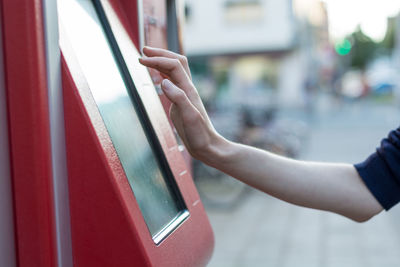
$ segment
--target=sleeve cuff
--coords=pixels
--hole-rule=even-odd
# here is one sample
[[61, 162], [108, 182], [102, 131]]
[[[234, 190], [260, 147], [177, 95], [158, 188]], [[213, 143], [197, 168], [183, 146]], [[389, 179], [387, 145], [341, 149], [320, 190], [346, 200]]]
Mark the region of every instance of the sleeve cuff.
[[390, 171], [385, 162], [375, 153], [368, 158], [368, 159], [361, 163], [354, 165], [356, 169], [368, 188], [377, 200], [382, 206], [386, 211], [390, 209], [400, 201], [400, 186], [396, 180], [390, 175]]

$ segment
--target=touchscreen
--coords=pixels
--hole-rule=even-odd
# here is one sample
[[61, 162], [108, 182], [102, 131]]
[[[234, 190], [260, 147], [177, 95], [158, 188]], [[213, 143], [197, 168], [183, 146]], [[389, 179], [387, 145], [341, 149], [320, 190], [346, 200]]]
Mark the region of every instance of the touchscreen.
[[142, 126], [143, 121], [140, 120], [130, 97], [108, 41], [92, 2], [88, 0], [60, 0], [59, 5], [59, 16], [63, 30], [75, 54], [98, 108], [130, 184], [132, 190], [141, 210], [146, 223], [153, 237], [174, 220], [184, 209], [184, 205], [177, 196], [179, 193], [173, 190], [169, 182], [165, 178], [165, 170], [162, 169]]

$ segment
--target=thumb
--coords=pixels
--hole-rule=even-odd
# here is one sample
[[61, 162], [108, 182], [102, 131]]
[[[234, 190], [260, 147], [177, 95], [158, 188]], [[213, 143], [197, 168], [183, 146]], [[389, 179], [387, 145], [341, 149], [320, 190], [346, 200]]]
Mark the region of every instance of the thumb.
[[198, 123], [204, 122], [202, 116], [198, 109], [194, 106], [187, 96], [183, 90], [179, 88], [170, 81], [168, 79], [164, 79], [161, 85], [161, 87], [168, 99], [173, 103], [177, 110], [179, 115], [175, 117], [180, 119], [180, 121], [174, 121], [185, 128], [185, 131], [189, 130], [189, 128], [193, 128], [200, 127]]
[[164, 93], [169, 100], [176, 105], [182, 115], [186, 113], [198, 113], [197, 109], [195, 108], [183, 90], [179, 88], [170, 81], [168, 79], [164, 79], [161, 85], [161, 87]]

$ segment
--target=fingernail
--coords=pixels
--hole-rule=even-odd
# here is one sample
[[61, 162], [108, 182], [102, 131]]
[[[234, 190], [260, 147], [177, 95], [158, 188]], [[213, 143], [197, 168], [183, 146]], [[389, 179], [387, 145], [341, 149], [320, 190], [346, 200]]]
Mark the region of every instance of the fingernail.
[[166, 90], [170, 90], [172, 85], [172, 83], [167, 79], [165, 79], [163, 80], [161, 86], [162, 84], [162, 89]]
[[148, 46], [144, 46], [142, 49], [142, 54], [146, 54], [144, 52], [145, 49], [150, 49], [150, 47]]
[[153, 76], [153, 82], [156, 84], [160, 84], [158, 83], [162, 82], [162, 77], [158, 75], [154, 75], [156, 76]]

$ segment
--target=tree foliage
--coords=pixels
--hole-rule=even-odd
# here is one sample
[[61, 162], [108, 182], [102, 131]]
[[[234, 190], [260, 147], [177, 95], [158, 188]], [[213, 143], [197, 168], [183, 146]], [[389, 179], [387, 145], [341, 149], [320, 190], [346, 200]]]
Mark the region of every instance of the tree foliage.
[[396, 32], [396, 18], [390, 18], [388, 19], [387, 30], [384, 38], [380, 44], [380, 47], [385, 50], [389, 52], [393, 50], [395, 46]]
[[393, 50], [395, 46], [396, 38], [396, 18], [388, 18], [388, 25], [386, 33], [384, 38], [381, 42], [376, 42], [368, 36], [358, 27], [351, 35], [347, 37], [351, 42], [352, 46], [351, 51], [348, 55], [351, 67], [359, 69], [364, 70], [370, 61], [374, 59], [376, 56], [385, 55], [390, 55]]
[[359, 26], [356, 31], [350, 35], [350, 39], [352, 42], [352, 50], [350, 54], [349, 54], [352, 67], [364, 70], [367, 65], [374, 57], [376, 52], [379, 45], [375, 42], [368, 36], [364, 34]]

